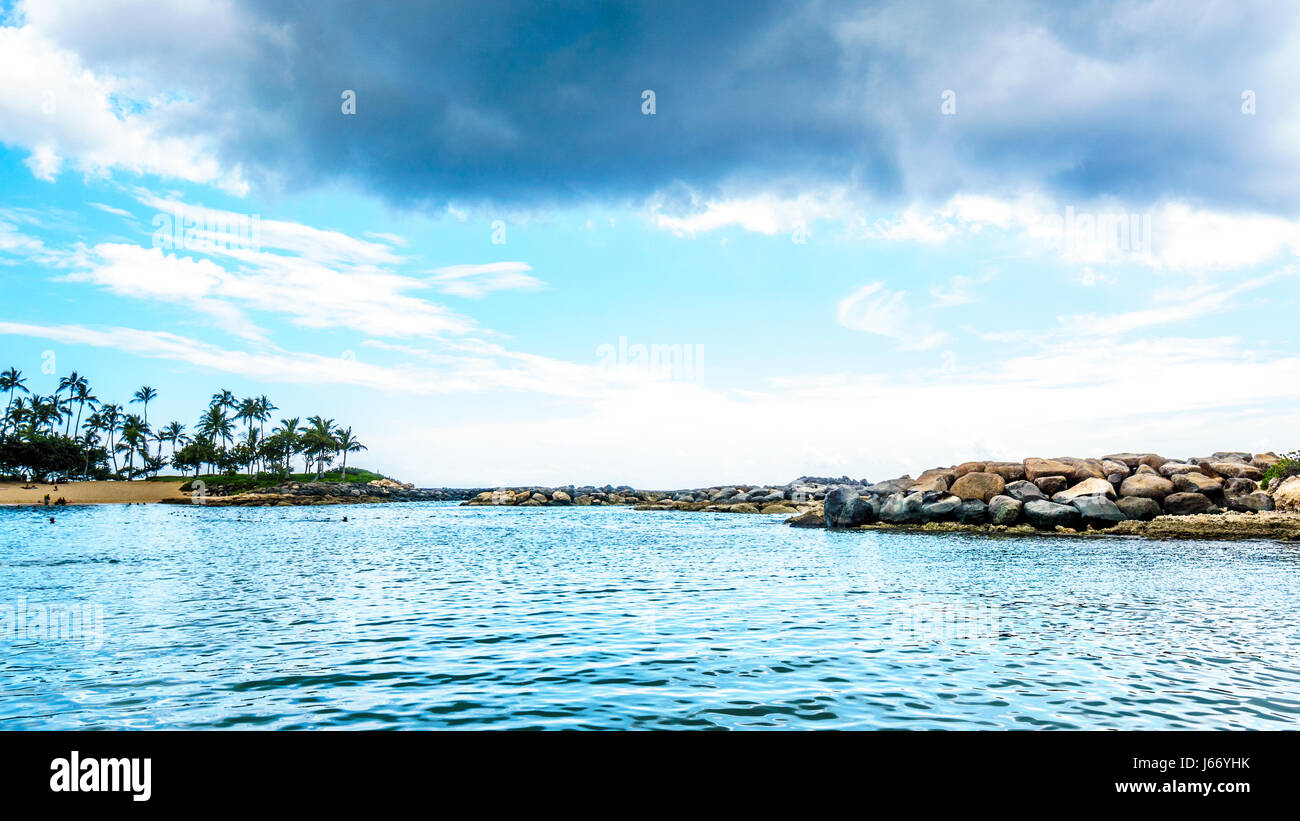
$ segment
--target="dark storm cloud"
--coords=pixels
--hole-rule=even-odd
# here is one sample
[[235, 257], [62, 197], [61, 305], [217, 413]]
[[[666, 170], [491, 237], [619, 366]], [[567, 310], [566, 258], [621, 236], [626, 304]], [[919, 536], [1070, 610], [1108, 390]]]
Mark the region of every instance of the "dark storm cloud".
[[[139, 21], [87, 12], [54, 33], [91, 63], [149, 73], [158, 83], [178, 83], [200, 103], [175, 129], [218, 134], [225, 161], [297, 189], [347, 179], [405, 205], [484, 200], [521, 204], [590, 198], [635, 200], [673, 187], [790, 191], [834, 182], [882, 200], [940, 199], [957, 192], [998, 193], [1031, 188], [1066, 197], [1113, 196], [1141, 202], [1172, 196], [1202, 203], [1291, 212], [1300, 199], [1294, 141], [1297, 130], [1296, 12], [1290, 4], [1014, 4], [694, 2], [296, 2], [245, 0], [232, 13], [238, 36], [181, 30], [168, 39], [141, 35]], [[342, 90], [357, 92], [357, 115], [340, 113]], [[940, 93], [955, 90], [957, 114], [942, 115]], [[641, 113], [641, 90], [657, 93], [655, 116]], [[1243, 115], [1241, 93], [1257, 94], [1257, 115]]]

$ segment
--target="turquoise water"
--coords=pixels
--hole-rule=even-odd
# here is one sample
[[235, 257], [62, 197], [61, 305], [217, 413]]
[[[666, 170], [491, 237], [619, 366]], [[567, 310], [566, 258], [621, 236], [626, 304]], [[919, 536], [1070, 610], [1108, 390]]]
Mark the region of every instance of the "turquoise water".
[[785, 528], [777, 517], [586, 508], [462, 508], [445, 502], [320, 508], [209, 509], [200, 507], [112, 506], [61, 510], [52, 525], [41, 511], [0, 508], [1, 729], [170, 728], [1300, 728], [1300, 549], [1264, 542], [1222, 544], [823, 532]]

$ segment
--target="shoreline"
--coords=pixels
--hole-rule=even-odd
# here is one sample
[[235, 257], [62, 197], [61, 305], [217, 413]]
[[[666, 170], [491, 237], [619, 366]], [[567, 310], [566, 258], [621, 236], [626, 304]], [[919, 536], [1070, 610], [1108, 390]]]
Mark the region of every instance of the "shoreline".
[[22, 482], [0, 482], [0, 507], [44, 507], [47, 493], [50, 506], [56, 506], [61, 498], [69, 506], [119, 504], [154, 504], [170, 500], [189, 501], [189, 496], [179, 490], [189, 480], [165, 481], [90, 481], [51, 483], [36, 483], [33, 489], [26, 489]]

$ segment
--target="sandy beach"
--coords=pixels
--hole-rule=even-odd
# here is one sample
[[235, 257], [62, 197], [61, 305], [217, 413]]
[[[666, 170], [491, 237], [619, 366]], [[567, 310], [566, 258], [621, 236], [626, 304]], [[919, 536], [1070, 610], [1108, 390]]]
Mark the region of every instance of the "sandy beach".
[[189, 497], [178, 490], [186, 480], [169, 481], [98, 481], [51, 484], [37, 484], [34, 489], [24, 489], [23, 484], [10, 482], [0, 483], [0, 505], [41, 505], [47, 493], [52, 504], [60, 498], [66, 499], [68, 504], [99, 504], [154, 503], [169, 499], [185, 499]]

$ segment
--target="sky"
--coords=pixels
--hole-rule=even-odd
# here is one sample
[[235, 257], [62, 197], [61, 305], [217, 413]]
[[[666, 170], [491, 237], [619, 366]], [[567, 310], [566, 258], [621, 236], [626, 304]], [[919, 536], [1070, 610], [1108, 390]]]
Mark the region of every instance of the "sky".
[[124, 403], [143, 384], [158, 390], [149, 418], [193, 425], [214, 392], [270, 396], [279, 417], [321, 415], [351, 427], [368, 449], [349, 461], [424, 486], [623, 484], [655, 488], [785, 482], [803, 474], [883, 479], [968, 460], [1154, 451], [1170, 457], [1300, 448], [1300, 9], [1291, 3], [973, 3], [449, 2], [423, 7], [344, 2], [0, 2], [0, 368], [19, 367], [41, 394], [72, 370], [87, 376], [97, 397]]

